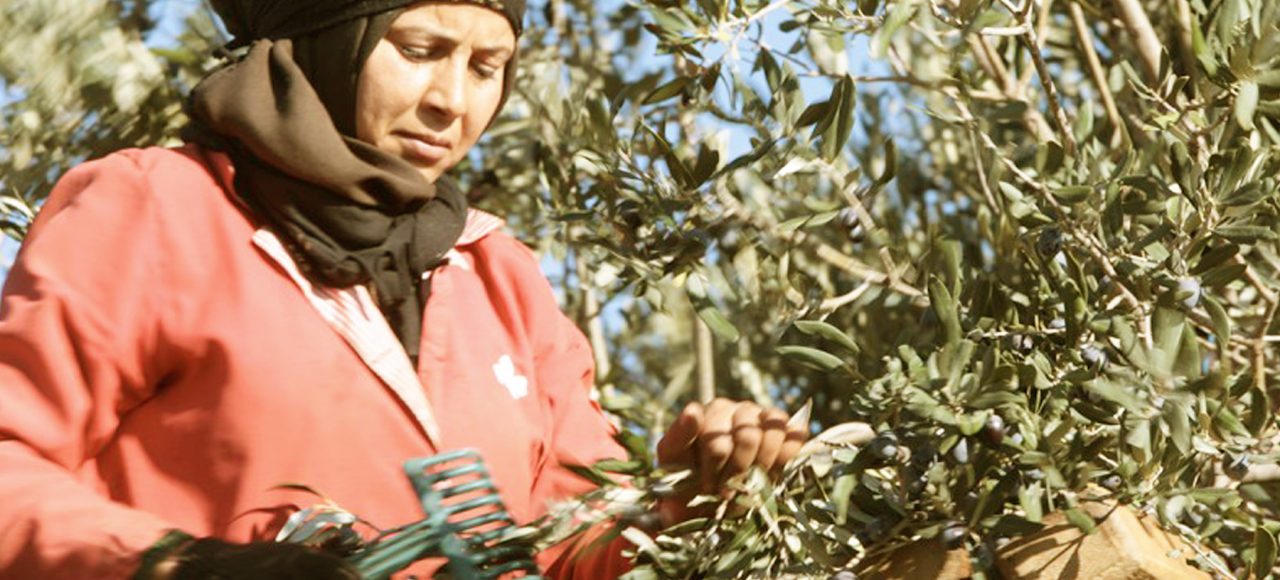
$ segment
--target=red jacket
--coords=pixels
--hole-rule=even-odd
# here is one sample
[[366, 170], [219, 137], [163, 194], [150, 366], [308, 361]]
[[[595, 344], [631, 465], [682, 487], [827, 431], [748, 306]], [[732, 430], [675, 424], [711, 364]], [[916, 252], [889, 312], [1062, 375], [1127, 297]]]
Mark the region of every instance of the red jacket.
[[[522, 524], [544, 513], [548, 503], [592, 489], [563, 467], [623, 455], [607, 419], [590, 397], [593, 361], [585, 338], [561, 312], [532, 252], [496, 228], [498, 219], [475, 211], [449, 262], [435, 272], [425, 313], [420, 362], [415, 370], [401, 348], [387, 348], [386, 325], [364, 292], [310, 288], [275, 242], [229, 195], [232, 169], [227, 157], [190, 146], [179, 149], [131, 150], [82, 165], [61, 179], [36, 221], [9, 276], [0, 308], [0, 578], [125, 578], [137, 567], [138, 555], [171, 528], [238, 541], [272, 538], [292, 506], [311, 505], [315, 498], [271, 488], [284, 483], [306, 483], [379, 527], [388, 528], [420, 519], [422, 510], [401, 468], [403, 460], [469, 446], [483, 453], [510, 511]], [[540, 563], [562, 577], [606, 578], [625, 570], [617, 541], [582, 558], [544, 553]]]

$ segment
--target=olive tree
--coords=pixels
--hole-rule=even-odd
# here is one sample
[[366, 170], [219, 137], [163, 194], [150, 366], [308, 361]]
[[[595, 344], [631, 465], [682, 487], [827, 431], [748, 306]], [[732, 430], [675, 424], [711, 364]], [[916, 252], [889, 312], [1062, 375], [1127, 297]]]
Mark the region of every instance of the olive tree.
[[[612, 471], [632, 476], [632, 488], [605, 490], [587, 504], [620, 514], [640, 565], [632, 577], [825, 575], [920, 537], [967, 548], [982, 575], [1003, 540], [1037, 530], [1044, 513], [1060, 510], [1085, 530], [1094, 524], [1076, 505], [1085, 492], [1144, 508], [1197, 547], [1196, 564], [1225, 577], [1273, 570], [1279, 525], [1273, 396], [1278, 372], [1277, 145], [1280, 141], [1280, 7], [1264, 0], [700, 0], [696, 2], [551, 0], [531, 3], [516, 94], [479, 149], [456, 173], [478, 205], [507, 217], [510, 228], [539, 249], [565, 305], [595, 345], [602, 403], [623, 419], [632, 460], [582, 469], [584, 475], [608, 482]], [[0, 9], [0, 27], [20, 33], [0, 49], [0, 74], [10, 95], [0, 112], [3, 197], [12, 234], [67, 165], [121, 146], [170, 143], [182, 122], [180, 95], [212, 62], [207, 53], [221, 41], [206, 9], [192, 12], [178, 48], [146, 47], [151, 2], [97, 3], [70, 22], [51, 17], [61, 0], [17, 0]], [[821, 436], [778, 482], [753, 474], [717, 513], [652, 538], [626, 526], [680, 477], [655, 470], [648, 452], [679, 404], [715, 396], [751, 399], [797, 411]]]

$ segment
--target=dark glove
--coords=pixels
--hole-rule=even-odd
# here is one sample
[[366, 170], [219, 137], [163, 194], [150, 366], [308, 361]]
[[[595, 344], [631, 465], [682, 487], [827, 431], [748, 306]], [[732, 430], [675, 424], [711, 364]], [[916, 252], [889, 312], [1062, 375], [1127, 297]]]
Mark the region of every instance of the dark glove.
[[212, 538], [203, 538], [190, 543], [176, 555], [178, 563], [171, 580], [360, 580], [361, 576], [355, 568], [339, 557], [313, 548], [296, 544], [267, 542], [236, 544]]

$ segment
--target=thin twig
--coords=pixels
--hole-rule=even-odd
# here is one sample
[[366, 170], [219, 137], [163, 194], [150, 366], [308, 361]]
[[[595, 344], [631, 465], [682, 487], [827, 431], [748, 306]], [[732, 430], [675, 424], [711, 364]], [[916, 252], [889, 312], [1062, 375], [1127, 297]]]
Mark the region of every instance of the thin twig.
[[851, 184], [843, 189], [842, 194], [858, 221], [860, 226], [868, 232], [873, 231], [876, 227], [874, 220], [862, 201], [859, 195], [852, 190], [857, 189]]
[[[1037, 19], [1037, 37], [1039, 40], [1039, 47], [1042, 49], [1048, 35], [1048, 28], [1050, 24], [1050, 19], [1053, 2], [1053, 0], [1043, 0], [1040, 4], [1040, 10]], [[1033, 5], [1033, 2], [1029, 2], [1028, 5]]]
[[929, 0], [928, 3], [933, 16], [940, 21], [952, 27], [961, 29], [965, 27], [964, 23], [945, 14], [935, 0]]
[[[1126, 285], [1113, 264], [1094, 238], [1079, 231], [1068, 221], [1064, 219], [1061, 223], [1078, 240], [1084, 242], [1083, 246], [1096, 264], [1115, 282], [1127, 304], [1136, 312], [1144, 311], [1143, 305]], [[977, 133], [987, 147], [991, 149], [997, 159], [1024, 184], [1034, 189], [1055, 211], [1061, 217], [1065, 217], [1067, 212], [1046, 187], [1025, 172], [1007, 156], [1002, 154], [999, 148], [989, 136], [981, 132]], [[971, 115], [968, 121], [973, 122]]]
[[1058, 91], [1046, 64], [1038, 48], [1038, 43], [1032, 31], [1028, 30], [1027, 34], [1020, 38], [1029, 52], [1049, 104], [1052, 116], [1063, 139], [1065, 152], [1068, 157], [1074, 157], [1077, 149], [1077, 144], [1064, 109], [1061, 104]]
[[993, 78], [1006, 96], [1014, 95], [1015, 86], [1008, 79], [1008, 71], [1003, 62], [997, 56], [987, 40], [980, 36], [970, 36], [968, 41], [979, 64], [989, 76]]
[[[870, 201], [874, 201], [874, 192], [868, 193], [867, 189], [860, 189], [856, 187], [856, 182], [850, 182], [840, 191], [864, 230], [871, 233], [876, 227], [875, 221], [863, 200], [863, 196], [870, 196]], [[887, 247], [879, 247], [879, 256], [889, 278], [889, 285], [897, 283], [897, 267]], [[828, 167], [825, 172], [831, 172], [832, 168]], [[831, 176], [832, 180], [840, 178], [836, 176]]]
[[1263, 300], [1269, 303], [1274, 303], [1280, 300], [1280, 297], [1259, 278], [1252, 265], [1248, 264], [1241, 256], [1237, 255], [1232, 258], [1234, 264], [1245, 266], [1244, 277], [1259, 294]]
[[892, 257], [891, 253], [888, 247], [881, 246], [878, 253], [886, 272], [889, 276], [889, 283], [892, 285], [898, 283], [898, 279], [899, 271], [895, 261]]
[[[920, 290], [899, 280], [895, 280], [890, 276], [850, 256], [845, 252], [819, 241], [814, 249], [816, 256], [827, 264], [854, 276], [865, 282], [886, 288], [914, 299], [913, 302], [923, 305], [929, 303], [926, 295]], [[799, 232], [778, 232], [775, 223], [759, 218], [743, 206], [741, 202], [724, 192], [717, 190], [717, 199], [724, 206], [726, 215], [743, 221], [762, 232], [776, 232], [779, 238], [790, 244], [799, 245], [807, 241], [806, 235]]]
[[[1025, 0], [1022, 5], [1018, 6], [1007, 0], [999, 0], [1014, 19], [1024, 23], [1029, 29], [1031, 26], [1029, 16], [1034, 3]], [[1030, 84], [1035, 68], [1023, 68], [1022, 74], [1010, 89], [1011, 94], [1025, 95]], [[1035, 38], [1042, 38], [1045, 33], [1043, 20], [1047, 15], [1048, 2], [1045, 2], [1040, 15], [1042, 20], [1040, 30]], [[1037, 51], [1041, 48], [1037, 42]]]
[[[821, 259], [831, 265], [854, 275], [867, 282], [886, 287], [906, 296], [913, 298], [916, 303], [923, 305], [928, 303], [927, 298], [922, 291], [911, 286], [894, 277], [870, 267], [848, 256], [847, 253], [825, 243], [818, 243], [815, 254]], [[798, 241], [803, 240], [803, 233], [796, 236]]]
[[857, 287], [852, 291], [840, 296], [834, 297], [823, 301], [820, 306], [821, 312], [832, 312], [857, 300], [867, 292], [871, 287], [871, 282], [864, 282]]
[[989, 180], [981, 152], [976, 135], [977, 130], [975, 126], [970, 126], [967, 132], [970, 144], [974, 154], [976, 170], [978, 172], [980, 185], [986, 202], [994, 214], [998, 214], [1001, 210], [990, 186]]
[[774, 2], [762, 9], [754, 13], [746, 19], [747, 24], [759, 21], [766, 15], [791, 3], [791, 0], [775, 0]]
[[[1009, 75], [1008, 70], [998, 56], [986, 38], [974, 35], [970, 37], [970, 45], [979, 64], [989, 76], [995, 80], [1000, 87], [1003, 95], [1003, 100], [1025, 101], [1025, 93]], [[1034, 107], [1027, 107], [1023, 122], [1027, 129], [1040, 141], [1051, 139], [1053, 131], [1038, 110]]]
[[1023, 6], [1018, 6], [1007, 0], [999, 0], [1002, 5], [1010, 12], [1010, 14], [1016, 17], [1025, 16], [1025, 15], [1029, 9], [1030, 3], [1024, 0]]
[[[1183, 543], [1190, 547], [1200, 557], [1198, 561], [1207, 564], [1213, 568], [1218, 577], [1230, 579], [1236, 576], [1221, 560], [1219, 555], [1202, 547], [1199, 533], [1186, 525], [1174, 520], [1171, 524], [1182, 536], [1196, 541], [1187, 541]], [[1150, 517], [1157, 517], [1153, 512]]]
[[[937, 89], [946, 85], [957, 83], [952, 79], [942, 79], [931, 81], [925, 80], [909, 73], [899, 75], [854, 75], [850, 78], [856, 83], [863, 84], [875, 84], [882, 83], [905, 84], [927, 89]], [[785, 60], [798, 67], [797, 76], [812, 78], [826, 78], [834, 80], [842, 79], [846, 75], [828, 73], [817, 69], [809, 62], [785, 51], [776, 50], [766, 42], [753, 39], [747, 39], [760, 50], [769, 52], [772, 56]]]
[[740, 21], [741, 25], [728, 45], [730, 54], [736, 54], [738, 44], [744, 37], [748, 29], [750, 29], [753, 23], [757, 22], [765, 16], [774, 11], [790, 3], [790, 0], [776, 0], [769, 5], [746, 18]]
[[987, 27], [980, 30], [979, 34], [983, 36], [1006, 37], [1011, 37], [1018, 36], [1028, 33], [1028, 28], [1024, 25], [1009, 27]]
[[1108, 116], [1119, 138], [1121, 147], [1127, 146], [1130, 142], [1130, 138], [1125, 121], [1121, 116], [1110, 88], [1099, 57], [1094, 46], [1094, 38], [1085, 18], [1083, 12], [1078, 3], [1072, 1], [1068, 7], [1074, 26], [1078, 42], [1085, 55], [1090, 75], [1103, 101]]
[[1265, 392], [1267, 388], [1266, 381], [1266, 366], [1267, 338], [1269, 330], [1275, 319], [1280, 302], [1272, 299], [1258, 329], [1258, 334], [1253, 346], [1254, 385]]

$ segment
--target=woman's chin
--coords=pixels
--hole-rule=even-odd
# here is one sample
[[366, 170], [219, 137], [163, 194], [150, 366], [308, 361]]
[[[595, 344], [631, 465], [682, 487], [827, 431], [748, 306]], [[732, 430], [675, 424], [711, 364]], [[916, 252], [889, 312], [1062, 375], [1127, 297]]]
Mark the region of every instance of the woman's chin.
[[444, 172], [446, 170], [434, 165], [425, 167], [420, 165], [415, 164], [415, 167], [425, 180], [430, 183], [434, 183]]
[[410, 165], [429, 182], [433, 182], [446, 172], [449, 167], [448, 161], [437, 159], [425, 159], [415, 155], [403, 153], [397, 156]]

